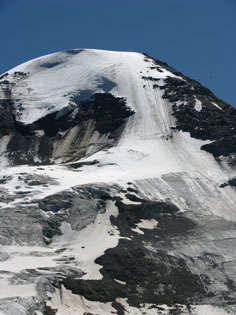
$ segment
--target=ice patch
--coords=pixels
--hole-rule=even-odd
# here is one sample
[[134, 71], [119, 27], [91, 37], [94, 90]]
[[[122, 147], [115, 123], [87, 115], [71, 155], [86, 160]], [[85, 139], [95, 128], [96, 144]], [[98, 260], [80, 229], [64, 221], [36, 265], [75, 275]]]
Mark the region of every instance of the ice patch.
[[131, 230], [135, 232], [143, 235], [144, 233], [145, 232], [141, 229], [146, 229], [151, 230], [155, 228], [157, 226], [158, 222], [154, 219], [146, 220], [142, 219], [139, 223], [136, 224], [136, 227], [131, 229]]
[[195, 110], [199, 112], [200, 111], [202, 110], [202, 105], [201, 101], [200, 101], [197, 99], [195, 99], [195, 107], [194, 105]]
[[158, 222], [154, 219], [146, 220], [142, 219], [140, 223], [137, 223], [137, 225], [139, 228], [151, 230], [155, 228], [157, 226]]

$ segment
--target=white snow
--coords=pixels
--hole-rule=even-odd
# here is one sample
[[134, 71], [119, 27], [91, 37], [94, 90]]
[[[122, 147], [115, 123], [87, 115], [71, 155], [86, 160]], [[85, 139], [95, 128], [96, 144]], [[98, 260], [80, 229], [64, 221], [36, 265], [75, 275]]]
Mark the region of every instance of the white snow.
[[154, 219], [146, 220], [142, 219], [141, 222], [140, 221], [137, 225], [139, 228], [151, 230], [155, 228], [157, 226], [158, 222]]
[[124, 285], [126, 285], [126, 283], [127, 282], [123, 281], [117, 279], [113, 279], [118, 283]]
[[[162, 73], [147, 68], [143, 55], [138, 53], [113, 52], [109, 51], [95, 50], [86, 49], [77, 54], [70, 54], [63, 52], [41, 57], [25, 63], [9, 71], [10, 75], [13, 75], [15, 71], [21, 71], [29, 74], [29, 76], [21, 80], [15, 78], [16, 84], [12, 93], [13, 97], [17, 100], [19, 108], [18, 115], [18, 120], [26, 123], [30, 123], [52, 112], [66, 108], [73, 105], [70, 101], [70, 96], [84, 90], [88, 90], [93, 94], [97, 92], [105, 92], [102, 87], [104, 83], [103, 78], [111, 81], [117, 84], [112, 90], [113, 94], [131, 98], [132, 86], [137, 83], [143, 87], [143, 81], [140, 76], [152, 76], [156, 78], [164, 78], [167, 76], [175, 76], [164, 68]], [[50, 68], [41, 67], [44, 64], [56, 63], [60, 63], [57, 66]], [[22, 97], [24, 100], [23, 111], [20, 104]]]
[[211, 103], [218, 108], [223, 111], [223, 109], [218, 105], [214, 102]]
[[198, 305], [193, 307], [194, 309], [195, 314], [193, 315], [226, 315], [229, 313], [223, 309], [222, 308], [210, 305]]
[[154, 219], [147, 220], [141, 219], [142, 220], [138, 223], [137, 223], [135, 228], [132, 228], [132, 231], [136, 232], [140, 234], [144, 234], [143, 228], [144, 230], [146, 229], [151, 230], [155, 228], [157, 226], [158, 222]]
[[[21, 246], [1, 246], [1, 252], [10, 254], [8, 259], [0, 262], [0, 270], [15, 273], [21, 272], [23, 270], [30, 269], [34, 269], [46, 267], [53, 267], [58, 266], [57, 262], [53, 259], [60, 257], [55, 254], [55, 248], [45, 247]], [[41, 255], [37, 256], [33, 255], [34, 251], [39, 251]]]
[[109, 248], [116, 247], [118, 243], [119, 237], [119, 232], [116, 227], [111, 225], [110, 218], [111, 215], [116, 216], [118, 215], [118, 210], [115, 206], [113, 202], [109, 202], [105, 213], [99, 213], [96, 218], [95, 221], [80, 231], [76, 231], [72, 230], [70, 224], [64, 222], [62, 226], [62, 231], [63, 235], [59, 237], [54, 237], [54, 244], [67, 248], [63, 255], [68, 255], [71, 253], [75, 258], [75, 266], [79, 267], [82, 271], [86, 273], [82, 278], [85, 279], [89, 279], [98, 280], [103, 278], [99, 270], [102, 267], [94, 262], [97, 258], [103, 254], [105, 250]]
[[19, 297], [23, 297], [36, 296], [37, 292], [36, 291], [36, 284], [25, 284], [21, 285], [17, 284], [15, 285], [8, 283], [10, 282], [6, 280], [8, 279], [1, 279], [0, 284], [0, 299], [6, 298]]
[[8, 160], [5, 155], [7, 147], [8, 144], [11, 138], [11, 136], [5, 135], [7, 136], [3, 136], [0, 140], [0, 172], [1, 170], [1, 169], [7, 167], [8, 165]]
[[202, 110], [202, 104], [200, 100], [196, 99], [195, 100], [195, 107], [194, 107], [197, 112], [198, 110], [198, 112]]

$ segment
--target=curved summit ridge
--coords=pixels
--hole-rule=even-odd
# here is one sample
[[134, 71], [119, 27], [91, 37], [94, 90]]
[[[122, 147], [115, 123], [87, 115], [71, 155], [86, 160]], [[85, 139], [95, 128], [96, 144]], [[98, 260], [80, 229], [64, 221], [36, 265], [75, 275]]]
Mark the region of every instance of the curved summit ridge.
[[236, 196], [235, 192], [236, 164], [236, 110], [212, 94], [208, 89], [162, 62], [140, 53], [84, 49], [74, 49], [37, 58], [20, 65], [0, 76], [0, 313], [29, 315], [126, 314], [189, 315], [209, 314], [216, 315], [235, 314], [236, 304], [235, 260]]

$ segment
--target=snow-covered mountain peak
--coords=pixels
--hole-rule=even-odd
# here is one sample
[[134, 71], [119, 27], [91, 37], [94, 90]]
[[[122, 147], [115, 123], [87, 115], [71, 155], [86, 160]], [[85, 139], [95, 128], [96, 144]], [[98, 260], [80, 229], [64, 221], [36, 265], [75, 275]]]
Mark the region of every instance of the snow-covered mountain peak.
[[215, 96], [199, 83], [183, 75], [164, 63], [144, 54], [86, 49], [75, 49], [38, 58], [27, 62], [0, 76], [0, 315], [57, 315], [98, 314], [199, 315], [206, 314], [216, 315], [235, 314], [236, 286], [235, 278], [236, 182], [236, 110]]
[[[160, 72], [151, 69], [151, 62], [145, 62], [143, 55], [139, 53], [119, 52], [86, 49], [82, 50], [74, 50], [57, 53], [38, 58], [23, 64], [9, 71], [9, 78], [14, 86], [12, 89], [12, 97], [15, 99], [17, 120], [27, 124], [35, 121], [47, 114], [54, 112], [71, 105], [70, 99], [75, 94], [83, 100], [96, 93], [112, 92], [115, 96], [122, 96], [127, 98], [129, 104], [135, 106], [134, 102], [138, 100], [131, 98], [132, 85], [139, 85], [141, 90], [143, 85], [141, 76], [150, 76], [160, 79], [174, 74], [162, 68]], [[15, 74], [23, 72], [21, 76]]]

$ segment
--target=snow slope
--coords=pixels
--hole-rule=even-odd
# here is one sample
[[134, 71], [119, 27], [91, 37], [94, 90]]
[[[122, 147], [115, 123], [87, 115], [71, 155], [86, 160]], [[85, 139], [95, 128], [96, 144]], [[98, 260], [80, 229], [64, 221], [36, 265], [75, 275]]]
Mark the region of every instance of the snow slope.
[[[156, 116], [150, 117], [150, 113], [145, 114], [147, 107], [148, 102], [152, 102], [151, 106], [153, 115], [157, 115], [155, 97], [160, 98], [154, 95], [148, 95], [143, 89], [143, 84], [141, 76], [152, 75], [156, 78], [163, 78], [174, 75], [163, 68], [163, 72], [159, 72], [149, 69], [144, 61], [143, 55], [136, 53], [129, 53], [95, 50], [86, 49], [75, 51], [75, 53], [67, 52], [58, 53], [32, 60], [12, 69], [9, 73], [20, 72], [29, 73], [29, 76], [24, 79], [22, 84], [16, 84], [13, 93], [16, 100], [19, 99], [24, 99], [24, 110], [20, 111], [19, 107], [20, 100], [18, 104], [19, 115], [18, 119], [23, 122], [30, 123], [51, 112], [67, 107], [69, 102], [69, 96], [82, 91], [98, 92], [111, 91], [114, 95], [128, 98], [129, 105], [140, 109], [139, 118], [144, 114], [142, 118], [146, 122], [151, 120], [154, 126]], [[163, 119], [158, 120], [161, 125], [158, 127], [164, 132], [168, 128], [164, 122], [168, 117], [168, 113], [163, 108], [159, 114]], [[157, 133], [156, 126], [147, 129], [147, 125], [144, 135], [152, 136]], [[136, 133], [140, 132], [136, 129]]]

